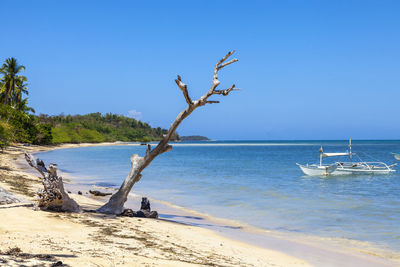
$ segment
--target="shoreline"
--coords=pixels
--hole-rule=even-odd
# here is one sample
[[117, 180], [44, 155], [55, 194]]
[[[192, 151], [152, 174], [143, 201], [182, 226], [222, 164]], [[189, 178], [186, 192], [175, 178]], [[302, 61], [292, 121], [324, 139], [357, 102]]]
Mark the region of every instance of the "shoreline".
[[[153, 209], [170, 216], [169, 218], [164, 218], [161, 220], [170, 223], [187, 223], [186, 227], [194, 227], [193, 232], [198, 232], [195, 230], [203, 229], [210, 231], [218, 238], [226, 239], [233, 243], [237, 243], [246, 246], [263, 250], [261, 254], [270, 255], [276, 253], [281, 253], [280, 258], [285, 259], [285, 263], [281, 266], [304, 266], [310, 263], [315, 266], [334, 265], [339, 264], [342, 266], [354, 266], [358, 264], [365, 266], [394, 266], [399, 263], [398, 258], [393, 258], [388, 255], [374, 255], [373, 251], [357, 250], [357, 246], [344, 248], [342, 244], [334, 244], [336, 241], [329, 237], [324, 240], [315, 238], [310, 235], [298, 235], [268, 231], [249, 226], [243, 227], [243, 223], [238, 223], [232, 226], [232, 220], [227, 219], [215, 218], [211, 216], [189, 210], [182, 210], [182, 208], [169, 203], [163, 203], [150, 197]], [[29, 150], [32, 153], [38, 153], [57, 149], [92, 146], [139, 145], [141, 144], [108, 143], [102, 143], [98, 144], [69, 144], [56, 146], [42, 147], [34, 146], [14, 148], [21, 153], [23, 148]], [[172, 219], [177, 217], [188, 218], [201, 218], [201, 224], [195, 219], [191, 221], [181, 221]], [[131, 207], [134, 203], [138, 204], [138, 199], [133, 202], [130, 198], [127, 203], [126, 207]], [[95, 205], [88, 200], [77, 200], [86, 204]], [[70, 194], [72, 198], [78, 197], [79, 199], [88, 197]], [[66, 188], [75, 186], [70, 183], [66, 183]], [[287, 261], [288, 258], [295, 261], [291, 263]], [[273, 264], [280, 266], [279, 261]], [[30, 172], [24, 169], [25, 174]], [[93, 200], [94, 196], [87, 199]], [[0, 186], [4, 186], [1, 181]], [[75, 185], [78, 189], [80, 185]], [[337, 239], [336, 243], [341, 243]], [[79, 181], [78, 177], [75, 181]]]

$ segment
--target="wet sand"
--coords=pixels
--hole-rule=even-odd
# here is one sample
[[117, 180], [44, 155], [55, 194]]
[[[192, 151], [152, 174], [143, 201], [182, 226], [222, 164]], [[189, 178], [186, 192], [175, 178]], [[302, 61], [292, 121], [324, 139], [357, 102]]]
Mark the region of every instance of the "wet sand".
[[[118, 143], [93, 144], [65, 145], [54, 147], [19, 146], [8, 149], [5, 154], [0, 154], [0, 186], [24, 198], [31, 203], [26, 203], [0, 206], [0, 237], [0, 263], [3, 258], [10, 265], [16, 265], [22, 254], [27, 254], [25, 265], [59, 260], [72, 266], [114, 266], [141, 266], [145, 264], [163, 266], [195, 265], [240, 266], [379, 266], [399, 266], [398, 255], [372, 249], [360, 248], [359, 243], [352, 247], [337, 240], [316, 238], [303, 235], [294, 235], [257, 229], [241, 223], [216, 218], [152, 199], [152, 209], [159, 211], [161, 220], [119, 217], [92, 213], [62, 213], [34, 211], [30, 205], [35, 199], [35, 193], [41, 185], [40, 180], [22, 159], [22, 151], [38, 152], [53, 149], [100, 145], [125, 145]], [[66, 189], [71, 191], [71, 197], [86, 209], [95, 209], [106, 201], [109, 197], [94, 197], [85, 193], [93, 187], [78, 184], [76, 178], [67, 176]], [[126, 205], [135, 210], [139, 209], [140, 196], [132, 194]], [[20, 253], [6, 253], [16, 246], [20, 249]], [[52, 256], [44, 260], [37, 256], [43, 254]], [[84, 195], [78, 195], [77, 191], [82, 191]]]

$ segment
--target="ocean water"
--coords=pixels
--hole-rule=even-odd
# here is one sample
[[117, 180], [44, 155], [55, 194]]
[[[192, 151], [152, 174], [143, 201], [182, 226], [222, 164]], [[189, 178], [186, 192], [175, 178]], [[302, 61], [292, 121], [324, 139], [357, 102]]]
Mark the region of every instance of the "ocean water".
[[[396, 166], [397, 172], [389, 175], [359, 175], [319, 177], [304, 176], [296, 163], [317, 163], [319, 159], [319, 149], [322, 144], [325, 152], [343, 152], [347, 150], [347, 141], [216, 141], [212, 142], [180, 143], [175, 145], [173, 150], [158, 157], [144, 170], [142, 180], [134, 186], [132, 192], [168, 202], [214, 216], [236, 220], [264, 229], [288, 232], [297, 232], [327, 237], [336, 237], [370, 242], [400, 252], [400, 168]], [[130, 170], [130, 154], [137, 153], [143, 156], [146, 146], [101, 146], [56, 150], [37, 154], [47, 163], [56, 162], [61, 170], [79, 178], [82, 183], [119, 187]], [[400, 152], [400, 141], [353, 141], [353, 150], [365, 161], [374, 161], [378, 159], [389, 164], [397, 163], [390, 152]]]

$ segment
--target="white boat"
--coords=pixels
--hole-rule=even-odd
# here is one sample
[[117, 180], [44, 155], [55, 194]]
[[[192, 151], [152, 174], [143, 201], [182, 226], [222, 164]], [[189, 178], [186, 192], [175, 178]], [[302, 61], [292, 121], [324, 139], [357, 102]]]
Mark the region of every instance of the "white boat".
[[393, 154], [395, 159], [398, 160], [400, 160], [400, 154], [398, 153], [391, 153]]
[[312, 165], [306, 164], [308, 165], [303, 165], [296, 163], [300, 168], [303, 172], [305, 174], [311, 176], [326, 176], [330, 174], [336, 170], [337, 166], [336, 164], [326, 165], [310, 164]]
[[324, 157], [341, 156], [346, 156], [350, 154], [346, 153], [324, 153], [322, 147], [321, 147], [319, 151], [320, 153], [320, 160], [319, 164], [310, 164], [304, 165], [297, 163], [296, 163], [300, 168], [303, 172], [304, 174], [312, 176], [326, 176], [332, 174], [336, 170], [338, 166], [336, 163], [330, 164], [322, 164], [322, 160]]
[[[387, 174], [397, 171], [392, 168], [397, 164], [390, 165], [390, 166], [382, 162], [366, 162], [361, 160], [356, 153], [353, 153], [352, 151], [351, 138], [349, 144], [350, 151], [343, 153], [324, 153], [322, 147], [320, 149], [320, 164], [305, 165], [297, 164], [303, 172], [304, 174], [314, 176], [339, 175], [362, 174]], [[322, 164], [322, 159], [326, 157], [337, 157], [339, 156], [348, 156], [350, 160], [349, 162], [336, 162], [330, 165]], [[357, 156], [359, 159], [359, 161], [353, 161], [353, 156]]]

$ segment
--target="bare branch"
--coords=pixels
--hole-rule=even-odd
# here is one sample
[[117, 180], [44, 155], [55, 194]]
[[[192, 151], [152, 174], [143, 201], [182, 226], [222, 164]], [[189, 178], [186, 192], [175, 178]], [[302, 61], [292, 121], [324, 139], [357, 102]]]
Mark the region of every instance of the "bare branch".
[[219, 70], [226, 66], [236, 62], [239, 60], [237, 59], [232, 59], [232, 60], [221, 65], [216, 68]]
[[25, 158], [29, 165], [38, 171], [42, 176], [44, 178], [46, 177], [45, 174], [46, 173], [48, 172], [43, 162], [43, 161], [40, 160], [35, 158], [34, 156], [26, 152], [24, 152]]
[[228, 59], [231, 55], [235, 53], [235, 50], [229, 52], [216, 64], [219, 65]]
[[146, 157], [148, 157], [151, 151], [151, 146], [149, 143], [146, 150]]
[[139, 182], [142, 177], [142, 174], [138, 174], [135, 179], [135, 182]]
[[168, 144], [174, 135], [178, 127], [182, 122], [186, 118], [197, 108], [204, 105], [209, 104], [219, 103], [219, 101], [212, 100], [208, 100], [209, 97], [213, 95], [221, 95], [225, 96], [234, 90], [239, 90], [233, 85], [227, 89], [223, 90], [214, 90], [219, 86], [220, 82], [218, 79], [218, 71], [223, 68], [238, 61], [237, 59], [233, 59], [227, 62], [224, 62], [235, 52], [233, 51], [228, 53], [215, 65], [213, 75], [212, 84], [209, 90], [201, 97], [198, 100], [194, 101], [190, 98], [186, 84], [182, 82], [182, 78], [178, 75], [175, 81], [178, 86], [182, 91], [188, 106], [178, 114], [176, 118], [171, 125], [167, 134], [164, 135], [162, 139], [153, 150], [149, 144], [147, 148], [145, 158], [140, 157], [136, 154], [131, 156], [131, 162], [132, 164], [130, 172], [118, 191], [114, 194], [106, 204], [96, 211], [103, 213], [120, 214], [124, 211], [124, 204], [126, 201], [129, 193], [134, 184], [140, 180], [142, 171], [151, 163], [154, 158], [161, 154], [172, 150], [172, 146]]
[[[214, 70], [212, 84], [207, 94], [202, 97], [202, 102], [206, 101], [208, 97], [210, 97], [218, 86], [219, 86], [220, 82], [218, 79], [218, 71], [224, 67], [228, 65], [232, 64], [238, 61], [237, 59], [233, 59], [225, 63], [224, 62], [235, 52], [234, 50], [229, 52], [215, 65]], [[201, 104], [204, 105], [204, 103]]]
[[233, 88], [235, 87], [234, 83], [230, 88], [223, 90], [214, 90], [213, 94], [221, 94], [225, 96], [226, 96], [232, 91], [241, 90], [237, 88]]
[[167, 145], [163, 150], [162, 153], [168, 152], [172, 150], [173, 147], [171, 145]]
[[220, 101], [207, 101], [209, 100], [205, 101], [205, 103], [209, 104], [220, 103]]
[[188, 93], [187, 87], [188, 86], [181, 81], [181, 78], [178, 74], [177, 76], [177, 80], [176, 78], [175, 81], [178, 86], [182, 91], [184, 95], [186, 102], [190, 105], [194, 104], [193, 103]]

